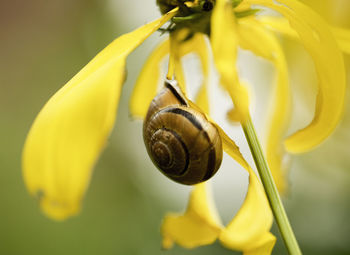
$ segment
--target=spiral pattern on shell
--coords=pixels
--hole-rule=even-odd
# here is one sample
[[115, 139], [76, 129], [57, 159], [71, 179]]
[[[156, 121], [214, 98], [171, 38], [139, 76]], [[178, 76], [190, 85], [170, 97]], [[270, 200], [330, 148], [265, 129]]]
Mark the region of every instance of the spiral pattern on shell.
[[221, 139], [215, 125], [208, 121], [203, 114], [189, 107], [186, 100], [175, 86], [167, 81], [163, 90], [152, 100], [144, 124], [143, 131], [144, 141], [149, 155], [153, 162], [161, 172], [171, 179], [182, 184], [193, 185], [207, 180], [215, 174], [220, 166], [222, 159], [222, 148]]

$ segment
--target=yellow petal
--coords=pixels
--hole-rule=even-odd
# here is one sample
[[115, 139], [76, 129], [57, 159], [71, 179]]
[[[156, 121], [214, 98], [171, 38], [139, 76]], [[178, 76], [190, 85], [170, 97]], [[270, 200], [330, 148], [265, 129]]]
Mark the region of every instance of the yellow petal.
[[54, 219], [61, 220], [78, 213], [80, 209], [80, 204], [90, 179], [91, 171], [106, 142], [114, 123], [122, 84], [125, 78], [124, 69], [127, 55], [175, 14], [175, 10], [161, 18], [115, 40], [101, 52], [51, 98], [40, 112], [31, 128], [24, 146], [23, 157], [23, 173], [25, 182], [30, 193], [39, 197], [41, 207], [45, 214]]
[[236, 124], [240, 125], [241, 119], [240, 120], [240, 116], [239, 114], [235, 108], [233, 108], [228, 111], [226, 117], [227, 115], [228, 120], [232, 122], [230, 123], [234, 125]]
[[249, 166], [239, 151], [239, 149], [229, 137], [220, 130], [220, 132], [223, 141], [224, 151], [241, 164], [249, 173], [249, 183], [247, 195], [243, 204], [239, 211], [225, 229], [221, 233], [219, 239], [224, 246], [230, 249], [242, 251], [246, 254], [270, 254], [275, 242], [275, 238], [269, 231], [273, 221], [273, 216], [263, 187], [259, 180], [252, 169]]
[[[294, 39], [299, 39], [298, 35], [289, 24], [288, 20], [283, 17], [262, 16], [260, 20], [263, 23], [269, 28], [282, 34], [290, 37]], [[330, 30], [331, 30], [337, 42], [339, 47], [344, 53], [349, 54], [350, 54], [350, 30], [348, 29], [338, 27], [334, 26], [330, 26]]]
[[144, 65], [140, 74], [136, 82], [130, 101], [130, 112], [133, 117], [139, 118], [143, 118], [146, 116], [149, 105], [152, 100], [155, 96], [157, 92], [157, 88], [158, 82], [160, 78], [160, 66], [161, 62], [167, 54], [169, 54], [170, 47], [169, 40], [165, 40], [155, 49], [149, 57]]
[[251, 7], [252, 6], [244, 1], [243, 1], [235, 8], [234, 9], [235, 12], [241, 12], [249, 10]]
[[[169, 39], [159, 44], [149, 57], [144, 65], [135, 85], [130, 102], [130, 111], [133, 117], [140, 118], [144, 118], [147, 112], [149, 104], [156, 94], [158, 82], [160, 78], [160, 63], [169, 52], [170, 50]], [[200, 90], [197, 96], [200, 97], [201, 103], [209, 104], [205, 100], [206, 89], [202, 87], [207, 87], [207, 82], [209, 65], [208, 54], [204, 37], [202, 34], [197, 34], [184, 42], [177, 43], [176, 56], [178, 59], [175, 65], [181, 65], [180, 59], [187, 54], [192, 53], [197, 53], [201, 61], [203, 73], [203, 82]], [[177, 72], [181, 72], [179, 77], [184, 77], [182, 68], [177, 67]], [[204, 107], [208, 107], [208, 105], [201, 105]]]
[[201, 110], [207, 114], [209, 114], [209, 101], [207, 89], [208, 83], [207, 85], [208, 80], [209, 70], [209, 58], [207, 46], [204, 34], [196, 33], [189, 39], [179, 45], [179, 55], [182, 57], [190, 53], [194, 53], [198, 55], [201, 65], [202, 73], [203, 75], [202, 84], [201, 84], [195, 100], [197, 105]]
[[348, 29], [337, 27], [332, 26], [331, 29], [337, 41], [340, 48], [344, 53], [349, 54], [350, 54], [350, 30]]
[[284, 18], [285, 17], [265, 16], [261, 16], [260, 18], [259, 16], [259, 21], [264, 24], [267, 28], [271, 29], [284, 35], [290, 37], [294, 39], [299, 39], [299, 36], [295, 30], [291, 27], [289, 22], [288, 19]]
[[285, 142], [286, 149], [293, 153], [301, 153], [312, 149], [318, 145], [323, 141], [334, 131], [342, 116], [344, 106], [345, 88], [345, 71], [343, 57], [332, 34], [327, 25], [318, 15], [306, 6], [298, 1], [286, 0], [247, 0], [247, 3], [263, 5], [273, 9], [279, 12], [287, 18], [293, 28], [298, 34], [301, 41], [312, 58], [314, 62], [319, 83], [319, 89], [314, 118], [308, 126], [300, 130], [288, 138]]
[[250, 250], [244, 251], [244, 255], [269, 255], [271, 254], [273, 249], [276, 242], [276, 237], [270, 233], [266, 233], [268, 234], [264, 234], [257, 242], [257, 248], [254, 248]]
[[185, 77], [181, 61], [180, 51], [179, 50], [183, 41], [187, 36], [189, 31], [186, 29], [179, 29], [181, 30], [176, 30], [170, 34], [170, 49], [169, 64], [167, 78], [171, 80], [173, 79], [177, 80], [179, 86], [182, 92], [186, 95]]
[[223, 147], [225, 152], [229, 155], [242, 166], [242, 167], [248, 171], [248, 170], [250, 167], [248, 163], [246, 161], [241, 153], [239, 148], [235, 143], [223, 130], [220, 126], [216, 125], [223, 143]]
[[269, 105], [271, 110], [268, 125], [269, 125], [267, 138], [266, 141], [266, 154], [268, 163], [276, 184], [280, 192], [284, 192], [287, 184], [285, 177], [285, 170], [282, 164], [282, 159], [285, 153], [282, 144], [290, 118], [290, 96], [291, 92], [289, 86], [287, 65], [283, 51], [278, 41], [275, 36], [264, 28], [260, 23], [253, 19], [241, 19], [239, 25], [239, 36], [240, 46], [245, 49], [250, 50], [255, 54], [271, 61], [274, 65], [276, 69], [276, 83], [272, 99], [273, 104]]
[[212, 14], [211, 23], [211, 33], [210, 38], [216, 67], [220, 75], [220, 82], [231, 97], [232, 100], [240, 115], [243, 122], [246, 120], [249, 115], [248, 102], [248, 98], [246, 98], [246, 90], [239, 82], [238, 75], [236, 70], [237, 48], [238, 44], [237, 37], [237, 25], [233, 14], [231, 1], [221, 0], [217, 0]]
[[186, 248], [192, 248], [213, 243], [219, 235], [222, 227], [220, 222], [217, 216], [215, 208], [211, 197], [210, 190], [207, 189], [207, 183], [200, 183], [202, 184], [195, 185], [190, 197], [188, 207], [184, 215], [178, 214], [169, 214], [165, 216], [161, 229], [163, 240], [163, 247], [167, 249], [171, 248], [174, 242]]
[[195, 101], [196, 103], [199, 107], [204, 113], [209, 114], [209, 101], [207, 87], [204, 85], [202, 85], [199, 90], [196, 97]]
[[[229, 121], [231, 121], [232, 124], [239, 124], [244, 121], [244, 120], [241, 115], [237, 108], [234, 107], [227, 112], [227, 117]], [[248, 106], [250, 102], [251, 92], [249, 89], [249, 87], [246, 81], [240, 83], [243, 85], [239, 87], [241, 88], [240, 95], [240, 100], [244, 100]]]

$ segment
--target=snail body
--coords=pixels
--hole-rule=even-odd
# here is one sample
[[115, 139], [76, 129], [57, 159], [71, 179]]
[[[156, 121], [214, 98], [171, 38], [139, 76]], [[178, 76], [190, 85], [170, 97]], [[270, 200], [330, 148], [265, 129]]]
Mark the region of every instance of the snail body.
[[215, 174], [220, 166], [222, 159], [222, 147], [221, 140], [216, 126], [206, 119], [205, 115], [189, 107], [187, 101], [176, 86], [167, 81], [164, 88], [160, 92], [151, 102], [143, 127], [143, 136], [147, 151], [153, 162], [161, 172], [171, 179], [182, 184], [193, 185], [207, 180]]

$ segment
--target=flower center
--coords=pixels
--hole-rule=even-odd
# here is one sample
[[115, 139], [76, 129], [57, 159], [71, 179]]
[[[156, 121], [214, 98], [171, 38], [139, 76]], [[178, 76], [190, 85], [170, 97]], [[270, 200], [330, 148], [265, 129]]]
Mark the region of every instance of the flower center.
[[206, 12], [210, 11], [214, 8], [215, 0], [157, 0], [157, 4], [160, 8], [161, 13], [164, 14], [177, 7], [179, 7], [179, 16], [187, 16], [195, 13]]
[[[160, 31], [165, 32], [171, 32], [178, 29], [184, 28], [188, 28], [191, 34], [198, 32], [210, 35], [210, 22], [211, 14], [217, 0], [157, 0], [157, 4], [159, 7], [162, 14], [164, 14], [177, 7], [179, 8], [178, 14], [171, 19], [171, 24], [166, 28], [161, 28]], [[235, 11], [235, 8], [241, 4], [244, 0], [231, 0], [232, 6], [232, 10], [235, 14], [236, 18], [240, 18], [255, 14], [258, 10], [249, 8], [245, 10]]]

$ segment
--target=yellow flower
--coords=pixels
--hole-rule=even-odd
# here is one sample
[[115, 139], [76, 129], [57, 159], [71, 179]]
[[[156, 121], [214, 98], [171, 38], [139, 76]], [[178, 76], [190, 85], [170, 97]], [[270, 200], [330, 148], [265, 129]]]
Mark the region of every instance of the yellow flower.
[[[50, 99], [40, 112], [32, 126], [25, 143], [23, 154], [23, 173], [25, 182], [30, 193], [39, 198], [41, 208], [46, 215], [57, 220], [62, 220], [79, 212], [82, 200], [89, 183], [92, 169], [105, 145], [115, 121], [121, 88], [125, 78], [125, 63], [127, 56], [149, 36], [171, 20], [171, 24], [164, 30], [170, 34], [170, 39], [161, 43], [147, 61], [136, 85], [130, 103], [131, 114], [143, 118], [153, 97], [157, 94], [160, 61], [170, 52], [169, 76], [175, 76], [185, 97], [186, 87], [180, 58], [193, 51], [200, 57], [204, 80], [192, 107], [210, 116], [207, 89], [207, 78], [209, 70], [208, 44], [206, 40], [208, 36], [223, 89], [229, 94], [232, 100], [232, 110], [228, 114], [229, 119], [243, 123], [249, 118], [249, 104], [247, 89], [239, 79], [236, 68], [237, 48], [242, 47], [272, 62], [276, 69], [276, 80], [266, 154], [276, 182], [282, 192], [286, 187], [281, 159], [285, 150], [282, 143], [289, 118], [290, 96], [287, 67], [281, 46], [272, 31], [277, 30], [300, 41], [308, 51], [314, 62], [319, 81], [319, 88], [314, 118], [309, 125], [285, 140], [285, 149], [292, 153], [300, 153], [310, 150], [322, 142], [334, 130], [342, 115], [345, 90], [345, 75], [342, 55], [338, 47], [349, 53], [349, 42], [344, 35], [349, 32], [338, 29], [331, 30], [316, 14], [298, 1], [290, 0], [195, 0], [191, 1], [171, 0], [157, 0], [163, 16], [156, 20], [116, 39], [94, 58]], [[245, 201], [238, 213], [226, 227], [222, 225], [211, 202], [206, 182], [194, 187], [187, 210], [184, 215], [170, 214], [165, 217], [162, 227], [163, 247], [170, 248], [175, 242], [182, 246], [189, 248], [212, 243], [218, 239], [227, 248], [242, 251], [246, 254], [270, 254], [276, 238], [269, 232], [273, 218], [263, 187], [254, 172], [244, 159], [235, 143], [218, 127], [223, 144], [224, 151], [241, 164], [249, 173], [249, 187]], [[274, 18], [256, 14], [255, 5], [268, 7], [281, 13], [284, 17]]]

